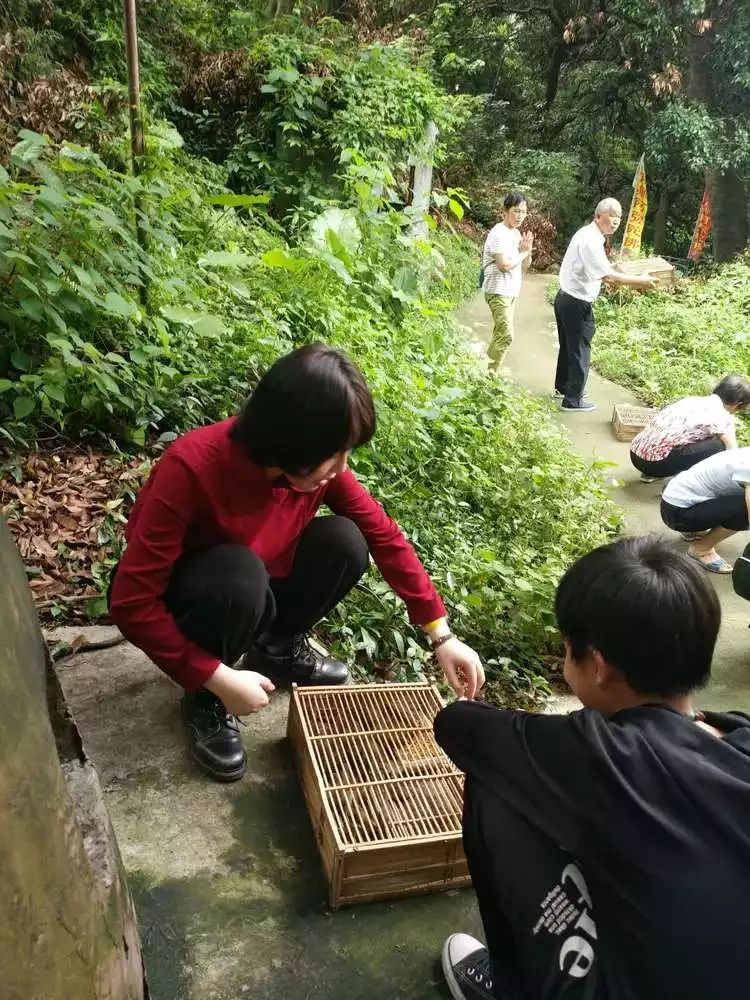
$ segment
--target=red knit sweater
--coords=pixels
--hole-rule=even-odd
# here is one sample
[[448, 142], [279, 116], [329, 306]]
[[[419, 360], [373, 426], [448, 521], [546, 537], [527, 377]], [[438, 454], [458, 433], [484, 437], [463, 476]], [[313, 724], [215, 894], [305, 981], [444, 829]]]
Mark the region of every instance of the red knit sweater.
[[303, 493], [270, 482], [264, 469], [252, 462], [229, 436], [234, 419], [189, 432], [171, 445], [153, 469], [132, 510], [126, 530], [127, 548], [120, 564], [111, 595], [111, 616], [127, 639], [140, 648], [175, 681], [189, 691], [197, 690], [213, 673], [221, 661], [184, 637], [163, 602], [174, 564], [181, 555], [228, 543], [248, 545], [263, 561], [271, 577], [283, 577], [290, 572], [299, 536], [323, 503], [335, 513], [350, 518], [359, 527], [383, 576], [406, 604], [412, 622], [423, 625], [446, 614], [441, 599], [413, 549], [400, 530], [348, 469], [315, 492]]

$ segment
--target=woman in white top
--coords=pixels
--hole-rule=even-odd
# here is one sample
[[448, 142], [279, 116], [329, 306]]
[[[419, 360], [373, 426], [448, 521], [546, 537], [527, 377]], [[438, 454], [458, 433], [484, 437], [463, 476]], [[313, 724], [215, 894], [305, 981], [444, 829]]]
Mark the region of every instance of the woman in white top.
[[642, 474], [642, 481], [647, 482], [676, 475], [716, 453], [737, 447], [734, 415], [750, 403], [750, 381], [736, 375], [728, 375], [722, 379], [709, 396], [692, 396], [677, 401], [661, 409], [631, 443], [631, 463]]
[[520, 228], [527, 215], [526, 197], [517, 190], [507, 195], [503, 203], [503, 221], [492, 228], [485, 243], [483, 251], [483, 290], [493, 318], [493, 334], [488, 351], [491, 370], [497, 371], [513, 339], [515, 304], [520, 293], [524, 266], [528, 267], [533, 249], [533, 235], [528, 231], [521, 235]]

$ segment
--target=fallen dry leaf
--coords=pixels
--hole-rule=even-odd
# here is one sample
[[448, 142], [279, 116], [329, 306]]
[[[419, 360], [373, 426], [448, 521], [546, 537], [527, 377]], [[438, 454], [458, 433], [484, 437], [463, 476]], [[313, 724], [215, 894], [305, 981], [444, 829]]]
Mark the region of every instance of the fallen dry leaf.
[[150, 466], [144, 455], [134, 458], [68, 448], [35, 453], [8, 462], [0, 483], [0, 512], [5, 516], [29, 575], [29, 583], [36, 602], [46, 613], [53, 609], [56, 601], [65, 605], [69, 620], [86, 621], [85, 604], [88, 597], [95, 597], [106, 587], [110, 567], [119, 555], [122, 539], [122, 521]]

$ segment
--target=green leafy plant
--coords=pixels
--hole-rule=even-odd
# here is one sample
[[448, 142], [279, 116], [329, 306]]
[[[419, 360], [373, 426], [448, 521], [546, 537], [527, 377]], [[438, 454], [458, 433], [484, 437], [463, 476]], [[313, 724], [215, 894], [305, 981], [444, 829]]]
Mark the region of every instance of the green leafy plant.
[[[327, 206], [289, 244], [265, 211], [266, 195], [228, 193], [216, 168], [185, 156], [174, 130], [152, 129], [150, 161], [137, 180], [110, 168], [90, 150], [66, 144], [55, 146], [37, 135], [24, 134], [0, 183], [0, 325], [3, 329], [0, 380], [3, 433], [18, 445], [54, 428], [80, 440], [161, 447], [184, 429], [234, 413], [260, 373], [276, 356], [305, 341], [324, 340], [346, 349], [363, 368], [377, 400], [380, 430], [373, 444], [353, 458], [357, 472], [408, 532], [447, 601], [455, 626], [488, 660], [494, 682], [521, 699], [532, 698], [544, 682], [538, 658], [557, 643], [550, 610], [555, 581], [571, 559], [615, 529], [618, 518], [596, 469], [574, 456], [545, 407], [505, 381], [489, 378], [464, 343], [449, 313], [457, 301], [475, 288], [477, 249], [444, 229], [431, 231], [427, 240], [413, 233], [414, 215], [383, 203], [374, 177], [357, 176], [349, 207]], [[327, 634], [367, 671], [384, 669], [407, 678], [424, 668], [424, 652], [396, 597], [373, 574], [327, 622]], [[104, 588], [113, 553], [102, 555], [88, 575]], [[109, 513], [102, 543], [109, 552], [119, 508]], [[149, 240], [145, 249], [134, 236], [137, 217]]]
[[750, 328], [747, 321], [750, 310], [750, 259], [746, 256], [732, 263], [713, 268], [693, 279], [682, 279], [674, 293], [641, 294], [620, 292], [603, 297], [597, 305], [597, 334], [593, 344], [593, 360], [596, 367], [608, 377], [632, 388], [648, 403], [662, 405], [682, 396], [708, 392], [726, 373], [746, 374], [750, 369]]
[[[148, 171], [139, 179], [110, 169], [91, 149], [66, 143], [56, 146], [43, 137], [27, 131], [13, 150], [10, 171], [0, 170], [0, 327], [0, 413], [4, 418], [0, 433], [17, 443], [30, 439], [33, 427], [43, 422], [70, 433], [102, 432], [143, 444], [147, 428], [183, 426], [201, 419], [217, 383], [205, 374], [221, 336], [227, 340], [220, 365], [223, 388], [211, 411], [218, 416], [234, 405], [246, 387], [246, 368], [229, 371], [236, 360], [232, 347], [258, 328], [247, 316], [250, 293], [236, 274], [237, 267], [280, 242], [270, 232], [239, 223], [234, 207], [263, 204], [263, 197], [247, 198], [226, 194], [215, 176], [190, 175], [178, 164], [179, 136], [162, 128], [151, 132], [152, 159]], [[233, 337], [228, 335], [226, 319], [241, 320]], [[136, 234], [136, 217], [149, 246], [144, 249]]]
[[[236, 135], [227, 159], [231, 185], [250, 190], [258, 186], [272, 193], [277, 213], [290, 215], [292, 223], [304, 223], [327, 203], [363, 194], [356, 187], [379, 188], [382, 200], [402, 204], [407, 196], [410, 159], [430, 157], [440, 160], [447, 141], [471, 112], [471, 99], [445, 94], [419, 65], [416, 55], [405, 39], [386, 45], [378, 43], [363, 47], [342, 24], [329, 17], [311, 27], [300, 21], [271, 26], [248, 39], [248, 71], [263, 81], [246, 111], [237, 113]], [[425, 130], [431, 121], [440, 135], [436, 151], [429, 151]]]

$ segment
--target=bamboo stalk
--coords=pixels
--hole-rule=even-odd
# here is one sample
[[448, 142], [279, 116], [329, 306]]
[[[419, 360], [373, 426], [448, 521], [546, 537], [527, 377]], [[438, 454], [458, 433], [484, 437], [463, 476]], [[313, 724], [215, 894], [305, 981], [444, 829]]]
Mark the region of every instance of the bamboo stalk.
[[138, 174], [140, 170], [140, 160], [144, 153], [144, 135], [140, 95], [140, 83], [136, 4], [136, 0], [123, 0], [123, 8], [128, 76], [128, 86], [131, 132], [131, 148], [134, 174]]

